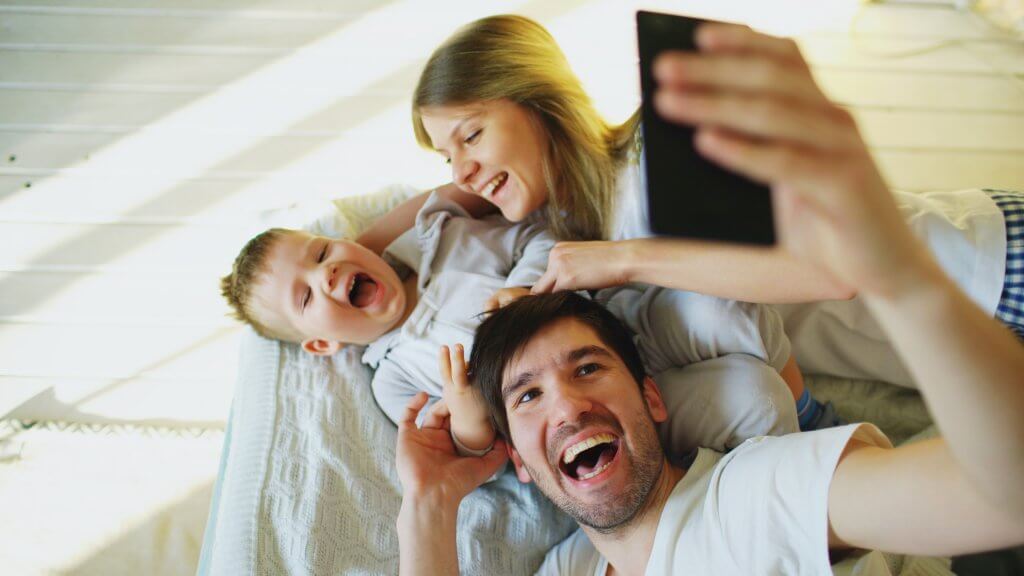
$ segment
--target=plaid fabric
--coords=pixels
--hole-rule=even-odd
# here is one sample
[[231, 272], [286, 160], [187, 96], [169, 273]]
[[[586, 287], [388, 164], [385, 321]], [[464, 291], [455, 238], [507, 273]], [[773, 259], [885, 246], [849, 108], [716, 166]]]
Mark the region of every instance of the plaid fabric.
[[1003, 289], [995, 317], [1007, 325], [1020, 339], [1024, 340], [1024, 192], [985, 189], [1004, 214], [1007, 238], [1006, 266]]

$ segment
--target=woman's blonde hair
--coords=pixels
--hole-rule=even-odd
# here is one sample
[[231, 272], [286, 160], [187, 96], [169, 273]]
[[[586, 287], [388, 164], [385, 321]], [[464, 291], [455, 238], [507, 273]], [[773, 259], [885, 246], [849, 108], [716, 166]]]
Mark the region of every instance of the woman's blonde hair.
[[610, 125], [598, 113], [553, 37], [537, 22], [521, 16], [503, 15], [481, 19], [464, 26], [434, 51], [420, 77], [413, 99], [413, 123], [418, 143], [432, 149], [431, 140], [422, 123], [422, 110], [429, 107], [454, 106], [504, 99], [510, 100], [534, 112], [550, 138], [549, 153], [543, 164], [544, 177], [549, 190], [546, 212], [549, 228], [561, 240], [588, 240], [608, 237], [618, 172], [633, 141], [639, 115], [635, 114], [621, 126]]

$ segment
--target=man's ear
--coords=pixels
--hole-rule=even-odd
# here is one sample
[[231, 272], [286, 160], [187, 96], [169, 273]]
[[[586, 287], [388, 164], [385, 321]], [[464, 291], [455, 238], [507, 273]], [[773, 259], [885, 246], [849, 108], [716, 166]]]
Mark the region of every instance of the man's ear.
[[643, 396], [654, 422], [659, 423], [666, 421], [668, 416], [666, 407], [664, 403], [658, 386], [650, 376], [645, 376], [643, 384]]
[[343, 348], [344, 344], [340, 342], [320, 339], [308, 339], [301, 343], [302, 348], [308, 353], [318, 356], [329, 356], [334, 354]]
[[530, 483], [532, 479], [522, 462], [521, 458], [515, 448], [510, 443], [506, 443], [506, 449], [516, 471], [518, 479], [523, 483]]

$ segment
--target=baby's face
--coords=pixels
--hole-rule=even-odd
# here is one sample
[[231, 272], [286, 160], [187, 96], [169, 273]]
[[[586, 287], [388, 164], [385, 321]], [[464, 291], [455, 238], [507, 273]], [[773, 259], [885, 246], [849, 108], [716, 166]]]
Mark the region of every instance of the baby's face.
[[254, 303], [266, 317], [267, 324], [284, 328], [285, 333], [298, 334], [302, 340], [321, 340], [357, 344], [367, 344], [391, 330], [402, 318], [407, 303], [402, 283], [392, 268], [377, 254], [354, 242], [296, 232], [285, 235], [271, 248], [266, 263], [266, 270], [254, 290]]

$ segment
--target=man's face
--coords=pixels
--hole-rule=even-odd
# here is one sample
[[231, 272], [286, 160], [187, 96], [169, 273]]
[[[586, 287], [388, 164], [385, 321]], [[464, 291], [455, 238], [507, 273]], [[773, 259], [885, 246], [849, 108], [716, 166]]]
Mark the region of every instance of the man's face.
[[[353, 242], [294, 232], [283, 236], [271, 249], [266, 262], [266, 268], [253, 291], [257, 306], [268, 324], [298, 335], [307, 350], [317, 353], [321, 350], [311, 342], [367, 344], [387, 332], [401, 319], [406, 306], [406, 299], [402, 284], [394, 270], [375, 253]], [[325, 351], [330, 352], [335, 348], [329, 347]]]
[[600, 530], [611, 530], [632, 520], [645, 503], [666, 461], [653, 424], [666, 419], [666, 412], [657, 388], [650, 378], [646, 378], [641, 391], [620, 357], [604, 344], [590, 327], [574, 319], [565, 319], [553, 323], [538, 332], [505, 369], [502, 387], [503, 402], [507, 413], [512, 447], [510, 451], [520, 479], [525, 482], [533, 480], [547, 497], [581, 524]]

